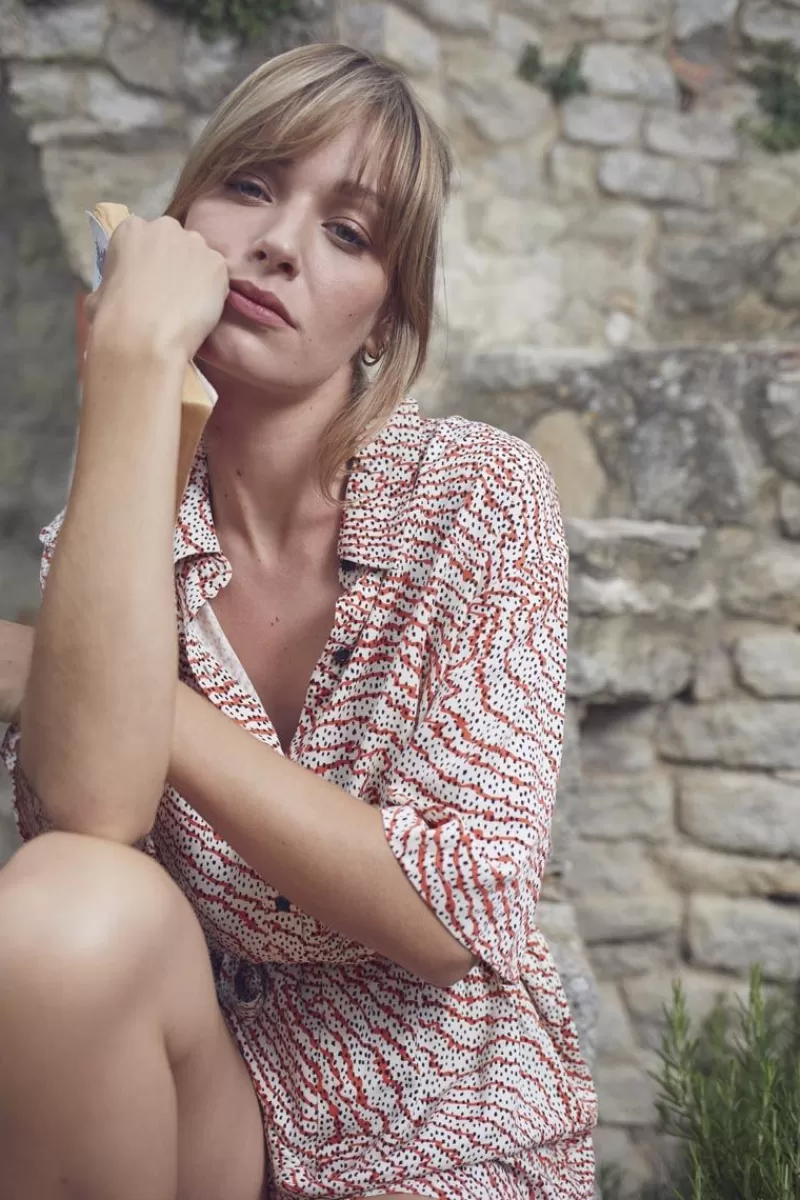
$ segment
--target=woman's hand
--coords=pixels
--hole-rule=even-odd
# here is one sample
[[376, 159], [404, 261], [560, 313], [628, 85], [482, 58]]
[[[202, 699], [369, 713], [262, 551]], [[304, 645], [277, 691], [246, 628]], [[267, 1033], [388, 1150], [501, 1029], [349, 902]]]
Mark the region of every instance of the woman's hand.
[[86, 316], [92, 327], [88, 350], [97, 345], [141, 357], [178, 355], [188, 363], [219, 322], [228, 292], [229, 274], [224, 258], [209, 247], [200, 234], [184, 230], [174, 218], [162, 217], [151, 222], [132, 216], [121, 223], [112, 235], [106, 255], [103, 282], [86, 303]]
[[9, 723], [17, 721], [30, 669], [34, 638], [34, 628], [6, 621], [0, 621], [0, 722]]

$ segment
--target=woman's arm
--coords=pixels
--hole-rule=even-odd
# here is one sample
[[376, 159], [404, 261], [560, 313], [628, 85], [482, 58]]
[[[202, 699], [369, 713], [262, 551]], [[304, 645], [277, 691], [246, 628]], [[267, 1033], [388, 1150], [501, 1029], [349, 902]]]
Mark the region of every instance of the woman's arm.
[[111, 239], [87, 353], [76, 465], [71, 491], [38, 620], [30, 676], [22, 707], [20, 755], [23, 772], [55, 827], [133, 842], [149, 831], [162, 790], [170, 753], [177, 670], [177, 645], [172, 548], [182, 380], [186, 365], [219, 318], [229, 282], [224, 260], [169, 218], [150, 223], [132, 218], [122, 224]]
[[179, 355], [128, 357], [123, 348], [94, 343], [88, 353], [76, 465], [68, 504], [38, 618], [31, 669], [21, 712], [21, 768], [57, 828], [131, 840], [147, 832], [161, 794], [168, 760], [175, 695], [177, 645], [172, 557], [175, 481], [180, 419], [179, 399], [185, 363]]
[[450, 934], [412, 886], [386, 841], [381, 812], [310, 771], [284, 758], [236, 724], [182, 683], [178, 688], [169, 781], [228, 843], [265, 879], [304, 912], [323, 921], [326, 926], [396, 962], [429, 983], [446, 988], [464, 976], [475, 963], [471, 954]]
[[[531, 450], [513, 487], [505, 489], [497, 506], [505, 529], [494, 551], [488, 584], [445, 631], [434, 675], [437, 679], [411, 738], [376, 785], [374, 808], [280, 756], [193, 693], [179, 687], [170, 781], [260, 878], [294, 903], [292, 913], [277, 912], [253, 886], [236, 890], [237, 917], [253, 931], [263, 962], [279, 951], [284, 919], [302, 944], [303, 961], [343, 961], [347, 945], [363, 944], [432, 983], [450, 986], [480, 960], [505, 980], [516, 981], [534, 930], [536, 901], [550, 843], [550, 823], [562, 743], [566, 656], [566, 551], [555, 492], [548, 474]], [[197, 892], [210, 926], [228, 920], [223, 888], [209, 889], [204, 879]], [[178, 824], [193, 863], [205, 860], [207, 848], [186, 814]]]

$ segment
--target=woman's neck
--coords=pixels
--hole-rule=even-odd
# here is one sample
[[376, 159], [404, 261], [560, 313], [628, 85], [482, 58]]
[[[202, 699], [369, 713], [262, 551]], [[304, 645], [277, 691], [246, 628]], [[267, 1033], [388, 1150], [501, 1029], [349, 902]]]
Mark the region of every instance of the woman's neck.
[[234, 544], [238, 551], [267, 566], [296, 551], [311, 551], [320, 538], [327, 541], [339, 527], [338, 505], [324, 499], [319, 490], [317, 462], [322, 438], [330, 422], [348, 400], [339, 387], [320, 389], [314, 396], [290, 405], [272, 406], [269, 399], [222, 393], [207, 426], [205, 436], [215, 526], [223, 546]]

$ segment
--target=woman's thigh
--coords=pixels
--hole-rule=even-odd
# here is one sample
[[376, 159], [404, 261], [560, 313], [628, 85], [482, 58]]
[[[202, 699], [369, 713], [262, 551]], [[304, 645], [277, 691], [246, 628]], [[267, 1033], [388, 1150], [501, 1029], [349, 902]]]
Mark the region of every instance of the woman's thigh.
[[249, 1073], [236, 1044], [225, 1024], [214, 994], [203, 1023], [205, 1027], [185, 1058], [174, 1069], [178, 1101], [179, 1179], [178, 1200], [263, 1200], [266, 1196], [266, 1160], [264, 1131], [261, 1111]]
[[[66, 996], [75, 1021], [91, 1033], [92, 1021], [107, 1028], [110, 1021], [119, 1020], [121, 1031], [134, 1026], [166, 1054], [175, 1096], [169, 1104], [159, 1104], [165, 1097], [152, 1097], [153, 1110], [174, 1113], [166, 1136], [177, 1140], [168, 1156], [177, 1153], [178, 1200], [261, 1200], [265, 1176], [265, 1145], [261, 1112], [248, 1071], [219, 1009], [205, 938], [189, 903], [162, 868], [137, 850], [100, 839], [52, 832], [29, 842], [0, 873], [0, 904], [15, 916], [9, 936], [9, 922], [2, 921], [7, 949], [29, 974], [33, 997], [46, 967], [49, 986], [57, 979], [62, 1011]], [[126, 1064], [128, 1082], [135, 1087], [136, 1062]], [[75, 1083], [92, 1087], [91, 1063], [86, 1065], [86, 1079]]]

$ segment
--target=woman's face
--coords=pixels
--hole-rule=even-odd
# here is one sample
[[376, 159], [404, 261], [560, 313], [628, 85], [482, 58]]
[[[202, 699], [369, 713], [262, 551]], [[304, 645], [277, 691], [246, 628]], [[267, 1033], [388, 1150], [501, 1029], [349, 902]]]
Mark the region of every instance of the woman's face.
[[349, 388], [353, 358], [365, 344], [373, 349], [387, 285], [379, 244], [379, 206], [374, 177], [367, 169], [358, 180], [360, 128], [353, 128], [304, 158], [248, 170], [196, 200], [188, 212], [184, 227], [199, 232], [208, 244], [226, 259], [232, 285], [221, 321], [197, 355], [218, 390], [237, 382], [248, 387], [307, 392], [341, 374], [343, 389]]

